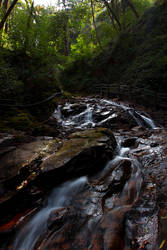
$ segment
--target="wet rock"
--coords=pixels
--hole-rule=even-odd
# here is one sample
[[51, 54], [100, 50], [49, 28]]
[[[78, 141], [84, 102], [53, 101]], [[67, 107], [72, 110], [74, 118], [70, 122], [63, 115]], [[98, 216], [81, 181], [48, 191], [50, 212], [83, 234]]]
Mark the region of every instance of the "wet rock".
[[61, 111], [62, 115], [66, 118], [69, 116], [73, 116], [78, 114], [84, 111], [87, 107], [85, 103], [79, 103], [69, 104], [67, 103], [62, 109]]
[[15, 146], [12, 146], [8, 147], [0, 147], [0, 157], [4, 155], [5, 154], [9, 153], [9, 152], [14, 150], [17, 148]]
[[[104, 212], [105, 208], [105, 204], [106, 200], [112, 196], [114, 194], [120, 193], [126, 183], [130, 177], [132, 170], [132, 164], [130, 160], [122, 160], [116, 164], [114, 167], [114, 164], [111, 170], [106, 172], [104, 176], [100, 179], [99, 183], [102, 184], [103, 184], [104, 187], [103, 188], [105, 193], [102, 198], [102, 209]], [[104, 188], [105, 186], [106, 188], [105, 190]]]
[[13, 142], [14, 144], [13, 139], [13, 135], [8, 134], [4, 135], [6, 134], [2, 135], [4, 134], [0, 134], [0, 147], [8, 147], [13, 146]]
[[52, 229], [54, 226], [54, 230], [55, 230], [59, 229], [64, 223], [66, 219], [67, 221], [67, 217], [69, 213], [69, 208], [67, 207], [61, 207], [63, 208], [58, 208], [52, 211], [50, 215], [47, 223], [48, 225], [48, 229]]
[[14, 150], [1, 158], [0, 169], [1, 169], [0, 174], [0, 181], [4, 181], [12, 178], [18, 175], [20, 171], [23, 167], [27, 165], [35, 159], [40, 154], [46, 150], [47, 150], [48, 144], [48, 142], [46, 141], [35, 141], [35, 142], [24, 144], [19, 146]]
[[1, 154], [0, 171], [0, 203], [1, 203], [9, 199], [28, 184], [30, 180], [34, 179], [39, 172], [38, 166], [39, 166], [41, 162], [41, 158], [45, 156], [54, 149], [53, 145], [52, 145], [51, 141], [45, 141], [38, 140], [40, 141], [35, 141], [30, 143], [22, 144], [18, 145], [18, 147], [7, 148], [3, 148], [4, 154]]
[[113, 113], [112, 115], [106, 118], [98, 123], [97, 126], [102, 126], [107, 128], [111, 128], [113, 125], [113, 123], [114, 125], [118, 116], [117, 114]]
[[[43, 140], [19, 145], [16, 149], [12, 148], [12, 151], [8, 152], [1, 157], [0, 172], [0, 204], [14, 196], [18, 192], [27, 186], [31, 181], [36, 179], [39, 175], [39, 178], [46, 178], [44, 182], [47, 185], [51, 183], [55, 184], [55, 180], [60, 181], [69, 176], [74, 177], [75, 175], [92, 174], [100, 169], [104, 167], [105, 163], [112, 157], [112, 154], [116, 146], [116, 141], [114, 136], [110, 130], [100, 128], [92, 129], [82, 132], [78, 132], [70, 135], [66, 141], [62, 144], [60, 140]], [[44, 177], [45, 173], [50, 173]], [[56, 171], [53, 174], [52, 170]]]
[[152, 142], [150, 145], [150, 147], [156, 147], [160, 145], [156, 142]]
[[49, 171], [54, 170], [62, 169], [63, 173], [71, 175], [80, 174], [87, 174], [95, 172], [93, 171], [98, 171], [98, 169], [103, 168], [105, 164], [108, 160], [112, 158], [112, 155], [116, 146], [116, 142], [115, 138], [113, 134], [110, 130], [103, 128], [97, 128], [95, 129], [91, 129], [84, 131], [71, 134], [68, 138], [69, 140], [65, 141], [62, 147], [54, 154], [48, 157], [41, 165], [41, 171], [44, 173]]
[[98, 123], [112, 115], [113, 111], [111, 110], [106, 109], [108, 108], [98, 107], [98, 106], [94, 109], [93, 116], [93, 121], [96, 123]]
[[132, 147], [136, 146], [137, 138], [135, 137], [130, 137], [132, 138], [128, 138], [124, 140], [121, 144], [121, 146], [126, 147]]
[[142, 134], [143, 130], [143, 127], [141, 126], [133, 126], [135, 127], [131, 128], [132, 131], [137, 132], [141, 132]]
[[135, 126], [136, 126], [136, 122], [133, 117], [129, 112], [125, 111], [120, 111], [119, 109], [118, 113], [119, 111], [119, 115], [116, 121], [116, 124], [118, 128], [123, 128], [130, 129]]

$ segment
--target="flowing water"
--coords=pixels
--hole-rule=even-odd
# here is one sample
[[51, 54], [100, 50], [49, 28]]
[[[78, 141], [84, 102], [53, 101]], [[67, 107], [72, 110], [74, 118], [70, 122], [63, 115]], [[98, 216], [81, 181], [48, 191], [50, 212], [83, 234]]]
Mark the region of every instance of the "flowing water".
[[136, 121], [137, 125], [142, 126], [143, 126], [143, 120], [145, 121], [146, 125], [150, 128], [155, 129], [157, 128], [152, 119], [148, 117], [141, 114], [137, 111], [132, 108], [125, 105], [116, 103], [112, 101], [105, 100], [103, 101], [114, 106], [119, 107], [124, 110], [128, 112], [134, 119]]
[[21, 231], [16, 238], [16, 240], [14, 244], [13, 250], [27, 250], [34, 249], [34, 247], [37, 241], [47, 229], [47, 225], [48, 219], [52, 211], [53, 211], [57, 208], [65, 207], [70, 205], [72, 197], [82, 190], [84, 186], [87, 181], [87, 177], [82, 177], [74, 181], [69, 181], [64, 183], [64, 184], [57, 188], [55, 188], [48, 198], [47, 205], [36, 214], [30, 221]]
[[[90, 178], [84, 177], [79, 178], [73, 181], [69, 181], [54, 189], [49, 197], [45, 206], [25, 224], [17, 235], [12, 250], [51, 249], [53, 245], [56, 247], [52, 249], [86, 249], [99, 250], [104, 249], [116, 250], [129, 249], [133, 250], [138, 249], [145, 249], [152, 250], [158, 248], [156, 243], [158, 232], [158, 213], [155, 207], [155, 186], [151, 179], [144, 178], [143, 167], [153, 161], [156, 161], [156, 155], [159, 155], [160, 147], [151, 147], [150, 145], [154, 137], [150, 138], [149, 145], [144, 138], [137, 138], [138, 143], [135, 143], [131, 146], [122, 146], [125, 137], [129, 134], [120, 130], [115, 135], [117, 142], [117, 149], [115, 155], [112, 160], [107, 163], [105, 167], [101, 172]], [[58, 106], [52, 117], [63, 127], [70, 130], [71, 128], [80, 130], [103, 125], [111, 127], [119, 116], [120, 110], [123, 114], [128, 116], [127, 121], [132, 117], [132, 122], [144, 128], [149, 128], [154, 130], [158, 128], [150, 117], [144, 115], [130, 107], [107, 100], [86, 99], [82, 101], [82, 108], [75, 113], [76, 105], [68, 103], [63, 106]], [[48, 227], [48, 221], [55, 210], [56, 216], [62, 220], [65, 225], [53, 230]], [[68, 221], [64, 222], [66, 215], [61, 215], [63, 208], [69, 208], [69, 215]], [[145, 184], [145, 191], [143, 194], [142, 187]], [[152, 194], [149, 196], [150, 189]], [[88, 186], [84, 189], [86, 183]], [[147, 225], [151, 225], [149, 229]], [[146, 168], [146, 175], [148, 170]]]
[[[84, 129], [97, 126], [103, 126], [106, 122], [111, 120], [117, 117], [118, 115], [119, 110], [121, 110], [130, 115], [136, 123], [136, 125], [137, 125], [154, 129], [155, 129], [159, 128], [154, 124], [153, 120], [149, 117], [140, 113], [140, 112], [135, 110], [132, 108], [122, 104], [119, 104], [115, 102], [103, 99], [95, 102], [95, 100], [93, 99], [89, 99], [90, 103], [86, 103], [85, 105], [85, 109], [77, 114], [73, 115], [71, 111], [73, 110], [73, 105], [67, 102], [63, 108], [60, 104], [58, 107], [55, 111], [53, 116], [56, 117], [57, 121], [64, 127], [68, 128], [72, 127], [78, 129]], [[106, 117], [97, 123], [93, 118], [96, 114], [99, 115]], [[65, 118], [62, 113], [62, 109], [67, 111], [67, 115], [69, 113]], [[114, 108], [116, 108], [116, 112], [110, 114], [110, 111]], [[103, 112], [104, 106], [105, 108], [105, 112]], [[75, 105], [74, 108], [75, 110]]]

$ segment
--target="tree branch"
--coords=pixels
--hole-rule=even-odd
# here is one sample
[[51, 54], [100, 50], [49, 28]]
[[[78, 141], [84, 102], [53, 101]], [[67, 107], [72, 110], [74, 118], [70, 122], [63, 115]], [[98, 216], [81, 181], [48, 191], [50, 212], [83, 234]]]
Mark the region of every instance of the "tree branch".
[[102, 47], [100, 39], [98, 35], [96, 24], [94, 14], [93, 0], [91, 0], [91, 8], [93, 21], [94, 29], [95, 27], [96, 37], [97, 41], [101, 50], [103, 51], [103, 47]]
[[0, 30], [2, 30], [7, 19], [15, 6], [18, 1], [19, 0], [14, 0], [11, 4], [11, 5], [5, 14], [0, 23]]

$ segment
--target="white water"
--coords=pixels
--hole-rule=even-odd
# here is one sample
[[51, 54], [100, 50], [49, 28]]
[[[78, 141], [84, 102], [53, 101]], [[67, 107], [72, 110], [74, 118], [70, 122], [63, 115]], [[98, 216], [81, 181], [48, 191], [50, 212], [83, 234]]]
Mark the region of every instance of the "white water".
[[[85, 105], [87, 106], [85, 110], [78, 114], [73, 116], [69, 116], [67, 119], [63, 119], [63, 117], [61, 111], [61, 105], [58, 105], [58, 107], [55, 111], [53, 116], [56, 117], [57, 121], [64, 127], [68, 127], [72, 126], [76, 128], [86, 128], [87, 126], [94, 127], [95, 125], [95, 123], [93, 121], [93, 116], [92, 118], [93, 112], [93, 107], [90, 106], [90, 104]], [[66, 103], [63, 109], [71, 110], [72, 105]]]
[[138, 112], [137, 112], [143, 119], [150, 127], [150, 128], [155, 129], [159, 128], [157, 127], [156, 126], [153, 121], [153, 120], [143, 115], [142, 115]]
[[87, 108], [85, 118], [85, 124], [87, 122], [91, 122], [92, 124], [93, 121], [92, 116], [93, 112], [93, 108], [88, 104], [87, 103]]
[[[71, 204], [72, 200], [72, 197], [81, 191], [87, 181], [87, 177], [83, 177], [73, 181], [64, 183], [64, 184], [54, 190], [48, 198], [47, 205], [40, 210], [28, 223], [28, 224], [23, 227], [22, 231], [18, 234], [14, 244], [13, 250], [33, 250], [36, 244], [40, 237], [44, 234], [47, 229], [47, 225], [49, 217], [52, 211], [58, 208], [65, 207]], [[138, 166], [136, 166], [134, 161], [128, 157], [128, 153], [130, 149], [126, 147], [121, 147], [118, 142], [118, 153], [113, 160], [108, 163], [102, 172], [106, 172], [118, 163], [124, 160], [130, 160], [134, 167], [133, 174], [132, 178], [126, 183], [123, 190], [122, 197], [124, 197], [127, 193], [131, 198], [133, 189], [131, 184], [135, 183], [136, 188], [132, 198], [132, 204], [135, 200], [139, 196], [142, 182], [141, 172]], [[71, 125], [77, 128], [85, 128], [90, 125], [92, 127], [96, 125], [93, 121], [93, 113], [95, 106], [88, 103], [86, 109], [78, 115], [72, 116], [67, 119], [64, 119], [61, 112], [61, 107], [59, 104], [57, 111], [55, 111], [55, 115], [57, 119], [62, 125], [67, 127]], [[156, 127], [154, 123], [151, 119], [146, 116], [140, 114], [139, 112], [124, 105], [121, 105], [111, 101], [104, 100], [102, 101], [111, 105], [107, 108], [110, 110], [112, 109], [112, 105], [118, 107], [129, 113], [135, 120], [138, 125], [143, 126], [143, 119], [147, 125], [148, 123], [148, 127], [155, 129]], [[106, 121], [117, 116], [115, 113], [100, 122], [101, 124]], [[65, 108], [70, 110], [71, 108], [70, 104], [66, 104]], [[104, 115], [110, 114], [110, 111], [104, 111]], [[99, 106], [99, 110], [100, 108], [103, 106]], [[137, 114], [137, 116], [134, 115]]]
[[105, 167], [102, 171], [103, 175], [105, 173], [114, 166], [118, 163], [123, 160], [131, 160], [128, 156], [128, 154], [130, 150], [130, 148], [128, 147], [122, 147], [120, 146], [120, 142], [117, 142], [117, 155], [111, 160], [107, 163]]
[[74, 181], [65, 182], [65, 183], [58, 188], [55, 188], [54, 190], [49, 197], [47, 203], [47, 205], [42, 209], [31, 219], [29, 223], [24, 226], [22, 230], [17, 236], [15, 241], [14, 244], [13, 250], [33, 250], [35, 245], [37, 241], [44, 232], [46, 231], [47, 227], [47, 222], [51, 212], [57, 208], [59, 208], [70, 205], [72, 197], [81, 191], [87, 181], [87, 177], [81, 177]]
[[62, 120], [61, 107], [61, 105], [58, 105], [58, 107], [54, 114], [55, 114], [56, 118], [60, 121]]
[[[71, 126], [75, 128], [83, 129], [89, 127], [95, 127], [96, 125], [96, 124], [93, 120], [93, 114], [100, 113], [103, 108], [104, 108], [104, 104], [112, 105], [105, 108], [109, 109], [103, 113], [102, 111], [101, 115], [107, 114], [108, 113], [109, 114], [112, 109], [112, 106], [118, 107], [126, 112], [128, 112], [130, 115], [135, 121], [137, 125], [146, 127], [150, 128], [155, 129], [157, 128], [152, 119], [142, 114], [138, 111], [137, 111], [132, 108], [122, 104], [115, 103], [115, 102], [104, 99], [100, 101], [100, 105], [88, 104], [87, 102], [86, 107], [86, 109], [80, 113], [76, 115], [70, 116], [70, 114], [68, 118], [63, 118], [61, 111], [62, 106], [58, 105], [57, 111], [56, 109], [53, 116], [57, 119], [57, 121], [64, 127], [69, 127]], [[110, 115], [106, 118], [97, 123], [97, 127], [98, 126], [101, 126], [106, 122], [118, 116], [116, 113], [112, 113], [114, 114]], [[63, 109], [72, 110], [72, 104], [68, 103], [67, 102], [63, 108]]]
[[[143, 124], [141, 120], [140, 121], [139, 117], [136, 117], [135, 114], [134, 110], [129, 109], [128, 112], [133, 118], [136, 122], [138, 124], [136, 125], [143, 126]], [[139, 116], [140, 116], [140, 115], [139, 114]]]
[[[133, 118], [139, 126], [143, 126], [142, 120], [146, 121], [145, 122], [148, 126], [149, 127], [153, 129], [157, 129], [157, 128], [152, 119], [140, 114], [139, 112], [129, 107], [122, 104], [114, 103], [116, 102], [105, 100], [104, 98], [103, 102], [106, 103], [107, 103], [120, 108], [128, 112]], [[135, 113], [139, 114], [138, 115], [138, 117], [135, 116]]]
[[139, 163], [133, 160], [132, 162], [133, 166], [132, 175], [131, 177], [125, 185], [123, 191], [121, 195], [121, 197], [123, 197], [125, 196], [127, 200], [127, 195], [129, 199], [129, 204], [133, 204], [137, 201], [140, 194], [142, 184], [143, 180], [140, 167], [139, 168]]
[[96, 126], [95, 125], [95, 123], [93, 121], [93, 116], [92, 118], [93, 114], [93, 107], [90, 106], [90, 104], [87, 104], [87, 106], [86, 110], [77, 116], [77, 117], [81, 117], [82, 120], [81, 121], [78, 127], [79, 127], [83, 128], [88, 126], [89, 125], [92, 127]]
[[100, 126], [106, 122], [112, 120], [112, 119], [117, 117], [118, 115], [114, 113], [115, 114], [113, 114], [105, 119], [98, 123], [99, 126], [100, 124]]

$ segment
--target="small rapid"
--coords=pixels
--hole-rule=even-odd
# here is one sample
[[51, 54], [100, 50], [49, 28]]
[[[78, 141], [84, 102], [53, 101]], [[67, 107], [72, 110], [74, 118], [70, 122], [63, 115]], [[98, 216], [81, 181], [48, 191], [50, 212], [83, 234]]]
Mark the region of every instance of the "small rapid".
[[[157, 127], [152, 119], [146, 115], [142, 114], [138, 111], [131, 107], [111, 101], [103, 99], [102, 100], [92, 99], [89, 100], [89, 103], [87, 103], [88, 99], [84, 100], [77, 106], [76, 104], [66, 103], [64, 106], [59, 104], [52, 117], [55, 118], [59, 124], [63, 127], [67, 129], [73, 128], [78, 129], [83, 129], [97, 127], [102, 127], [107, 125], [112, 127], [112, 123], [119, 118], [120, 109], [124, 112], [124, 116], [131, 117], [134, 122], [139, 126], [146, 128], [157, 129]], [[75, 108], [77, 111], [76, 113]]]
[[144, 126], [143, 121], [145, 122], [145, 123], [149, 128], [156, 129], [158, 128], [155, 124], [152, 119], [144, 115], [140, 114], [140, 112], [135, 110], [135, 109], [132, 108], [125, 105], [116, 103], [116, 102], [105, 100], [102, 101], [105, 103], [107, 103], [120, 108], [125, 111], [129, 113], [133, 118], [139, 126]]

